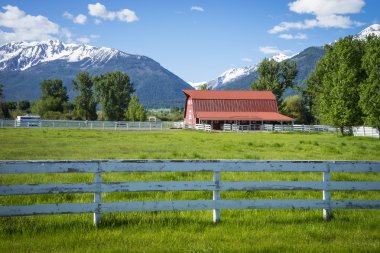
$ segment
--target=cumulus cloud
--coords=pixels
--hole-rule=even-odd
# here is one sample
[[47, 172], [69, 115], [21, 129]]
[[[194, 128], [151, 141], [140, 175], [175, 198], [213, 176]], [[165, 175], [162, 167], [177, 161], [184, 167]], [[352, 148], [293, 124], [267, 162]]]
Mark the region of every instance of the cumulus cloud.
[[71, 20], [75, 23], [78, 24], [82, 24], [82, 25], [86, 23], [87, 21], [87, 16], [83, 15], [84, 14], [80, 14], [76, 16], [75, 16], [70, 13], [66, 11], [65, 13], [64, 11], [63, 17], [65, 17], [67, 19]]
[[259, 47], [259, 49], [262, 53], [267, 54], [285, 54], [285, 55], [290, 53], [293, 51], [287, 50], [282, 50], [280, 49], [276, 46], [265, 46], [263, 47]]
[[[55, 39], [60, 36], [61, 30], [59, 26], [51, 21], [46, 17], [40, 15], [34, 16], [27, 14], [16, 6], [7, 5], [3, 7], [4, 12], [0, 12], [0, 44], [8, 43], [8, 42], [25, 40], [29, 41], [34, 40], [42, 40]], [[7, 31], [1, 30], [1, 26], [2, 27], [8, 30]]]
[[99, 3], [95, 3], [97, 4], [88, 4], [89, 15], [93, 16], [97, 18], [95, 21], [98, 24], [101, 19], [106, 20], [113, 20], [117, 19], [117, 20], [130, 23], [133, 22], [138, 21], [139, 19], [135, 13], [134, 11], [127, 9], [123, 9], [115, 12], [111, 11], [108, 11], [105, 6]]
[[246, 62], [252, 62], [253, 60], [251, 58], [245, 57], [240, 59], [243, 61]]
[[301, 14], [305, 13], [312, 14], [318, 16], [327, 16], [337, 14], [351, 14], [360, 13], [361, 9], [365, 4], [364, 0], [320, 0], [316, 1], [304, 0], [298, 0], [288, 4], [290, 10], [297, 13]]
[[307, 39], [307, 35], [305, 34], [299, 33], [297, 34], [280, 34], [279, 37], [285, 39], [291, 40], [292, 39]]
[[199, 6], [192, 6], [191, 9], [191, 11], [198, 11], [203, 12], [204, 10], [204, 8]]
[[352, 14], [359, 13], [365, 4], [364, 0], [320, 0], [316, 1], [304, 0], [297, 0], [288, 4], [290, 10], [299, 14], [310, 14], [316, 16], [312, 19], [308, 19], [298, 22], [282, 22], [271, 29], [268, 32], [272, 34], [276, 34], [294, 29], [309, 29], [318, 27], [323, 28], [349, 28], [363, 25], [363, 23], [357, 21], [351, 20], [351, 18], [344, 14]]

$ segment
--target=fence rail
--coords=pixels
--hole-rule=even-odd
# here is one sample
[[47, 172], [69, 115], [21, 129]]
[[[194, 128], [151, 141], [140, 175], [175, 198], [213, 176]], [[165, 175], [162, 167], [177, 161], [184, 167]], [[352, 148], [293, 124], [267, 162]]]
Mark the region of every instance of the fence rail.
[[0, 119], [0, 128], [11, 128], [15, 127], [20, 128], [20, 127], [27, 128], [64, 128], [87, 129], [96, 129], [119, 130], [165, 130], [175, 128], [180, 128], [184, 124], [181, 122], [171, 122], [167, 121], [149, 122], [122, 121], [90, 121], [68, 120], [41, 120], [37, 123], [30, 124], [26, 121], [23, 125], [17, 124], [17, 120], [8, 120]]
[[[213, 218], [214, 222], [220, 221], [220, 210], [229, 209], [233, 210], [244, 209], [323, 209], [324, 218], [328, 219], [332, 216], [331, 209], [380, 209], [380, 200], [331, 200], [330, 191], [380, 191], [380, 182], [329, 181], [331, 173], [340, 172], [380, 172], [380, 161], [251, 161], [229, 160], [91, 160], [87, 161], [0, 161], [0, 174], [68, 173], [94, 173], [94, 183], [27, 184], [0, 185], [0, 196], [39, 194], [88, 193], [94, 193], [94, 203], [63, 203], [8, 206], [0, 206], [0, 216], [14, 216], [37, 215], [83, 213], [94, 213], [94, 224], [98, 224], [101, 220], [101, 213], [112, 212], [147, 211], [190, 210], [213, 210]], [[107, 172], [203, 172], [201, 171], [214, 172], [213, 181], [171, 181], [149, 182], [102, 182], [102, 173]], [[147, 191], [213, 191], [213, 200], [140, 201], [118, 202], [102, 202], [102, 193], [121, 192], [144, 192]], [[296, 199], [290, 200], [221, 200], [220, 191], [254, 191], [257, 190], [280, 190], [284, 191], [299, 190], [315, 190], [323, 192], [323, 199], [307, 200]], [[220, 175], [225, 172], [323, 172], [323, 181], [270, 181], [266, 182], [258, 181], [222, 181]]]

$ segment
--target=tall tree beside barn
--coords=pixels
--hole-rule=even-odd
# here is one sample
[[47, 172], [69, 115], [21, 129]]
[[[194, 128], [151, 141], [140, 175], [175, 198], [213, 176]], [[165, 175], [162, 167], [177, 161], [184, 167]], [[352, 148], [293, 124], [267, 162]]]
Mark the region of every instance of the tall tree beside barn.
[[100, 103], [102, 108], [102, 112], [106, 120], [124, 120], [124, 115], [128, 107], [129, 101], [130, 103], [131, 94], [135, 91], [128, 75], [119, 71], [114, 71], [99, 75], [94, 77], [95, 95], [97, 99]]
[[251, 84], [252, 90], [268, 90], [272, 91], [276, 98], [277, 104], [281, 109], [283, 100], [282, 96], [284, 92], [288, 87], [294, 87], [294, 80], [297, 74], [296, 63], [292, 61], [293, 62], [284, 61], [279, 63], [271, 59], [265, 58], [259, 65], [258, 71], [259, 77], [257, 81]]
[[362, 67], [365, 72], [366, 76], [361, 85], [360, 90], [360, 105], [363, 111], [365, 123], [376, 128], [380, 131], [380, 38], [375, 36], [370, 36], [367, 38], [367, 42], [365, 46], [365, 52], [362, 59]]
[[365, 74], [361, 67], [361, 60], [364, 50], [363, 42], [359, 40], [355, 40], [352, 36], [341, 39], [333, 46], [327, 45], [325, 47], [326, 54], [317, 64], [316, 69], [307, 82], [309, 89], [314, 93], [317, 105], [317, 112], [320, 119], [321, 123], [333, 125], [340, 128], [341, 133], [344, 134], [344, 127], [350, 127], [362, 124], [362, 111], [359, 106], [360, 90], [359, 88]]
[[72, 81], [73, 87], [74, 90], [79, 91], [79, 95], [76, 96], [74, 100], [75, 110], [74, 112], [76, 116], [82, 119], [89, 120], [97, 120], [96, 107], [96, 103], [93, 90], [93, 81], [91, 77], [88, 72], [81, 72], [77, 74], [76, 79]]

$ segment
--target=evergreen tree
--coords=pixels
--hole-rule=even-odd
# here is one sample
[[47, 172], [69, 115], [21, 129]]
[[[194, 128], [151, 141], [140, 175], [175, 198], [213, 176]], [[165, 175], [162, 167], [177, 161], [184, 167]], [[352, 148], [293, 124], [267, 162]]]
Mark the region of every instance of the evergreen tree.
[[145, 121], [146, 119], [146, 113], [144, 107], [140, 104], [139, 103], [138, 97], [135, 95], [133, 95], [129, 103], [128, 108], [128, 109], [125, 114], [126, 119], [132, 121]]
[[95, 95], [97, 99], [100, 103], [102, 107], [102, 112], [106, 120], [124, 120], [124, 115], [127, 110], [131, 95], [134, 91], [132, 83], [131, 83], [128, 75], [119, 71], [115, 71], [113, 72], [108, 72], [104, 74], [96, 76], [94, 78]]
[[77, 74], [76, 79], [72, 81], [73, 89], [80, 92], [78, 96], [76, 96], [74, 100], [75, 110], [75, 114], [81, 118], [88, 120], [97, 120], [96, 107], [96, 103], [95, 98], [93, 94], [93, 81], [88, 72], [81, 72]]
[[265, 58], [259, 65], [258, 72], [259, 76], [258, 80], [251, 85], [252, 90], [268, 90], [272, 91], [276, 98], [277, 103], [280, 108], [282, 107], [282, 96], [285, 90], [290, 87], [294, 87], [294, 80], [297, 74], [296, 63], [284, 61], [280, 63], [277, 62], [272, 59]]
[[365, 46], [365, 52], [362, 59], [362, 67], [366, 74], [366, 77], [363, 81], [360, 88], [360, 104], [362, 111], [363, 109], [365, 123], [376, 128], [380, 131], [380, 37], [370, 36], [367, 38], [367, 42]]

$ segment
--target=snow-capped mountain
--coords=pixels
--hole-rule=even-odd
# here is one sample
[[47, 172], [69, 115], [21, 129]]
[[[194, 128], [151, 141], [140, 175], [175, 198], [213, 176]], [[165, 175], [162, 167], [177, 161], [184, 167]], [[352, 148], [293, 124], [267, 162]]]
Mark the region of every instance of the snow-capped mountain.
[[218, 77], [217, 78], [207, 82], [208, 88], [214, 90], [218, 89], [222, 89], [224, 85], [234, 80], [248, 75], [257, 70], [258, 65], [251, 65], [253, 66], [249, 66], [240, 68], [233, 68], [228, 70], [223, 73]]
[[281, 62], [285, 60], [289, 59], [295, 55], [291, 56], [288, 56], [284, 54], [280, 53], [278, 54], [277, 54], [271, 57], [270, 59], [272, 59], [277, 62]]
[[0, 46], [0, 83], [4, 84], [5, 99], [11, 101], [28, 100], [32, 101], [41, 96], [40, 83], [46, 79], [61, 79], [67, 88], [69, 97], [72, 98], [76, 95], [71, 86], [78, 72], [86, 71], [93, 75], [98, 75], [110, 71], [121, 71], [129, 75], [140, 100], [146, 107], [160, 107], [181, 106], [184, 102], [183, 89], [193, 89], [190, 85], [163, 67], [157, 62], [145, 56], [129, 54], [118, 50], [104, 47], [98, 47], [87, 45], [71, 44], [67, 44], [57, 40], [34, 42], [20, 42], [10, 43]]
[[202, 85], [208, 83], [205, 81], [201, 82], [186, 82], [189, 84], [195, 89], [198, 90], [200, 90]]
[[380, 37], [380, 24], [374, 24], [364, 29], [355, 35], [354, 38], [358, 39], [363, 40], [369, 35], [371, 34], [376, 36]]
[[111, 59], [115, 57], [128, 57], [131, 55], [114, 49], [103, 47], [97, 47], [86, 45], [70, 44], [66, 44], [58, 40], [49, 40], [51, 41], [33, 42], [19, 42], [6, 44], [0, 47], [0, 70], [19, 70], [23, 71], [40, 63], [58, 60], [64, 60], [68, 62], [75, 62], [84, 61], [81, 67], [90, 67], [91, 65], [106, 64]]
[[[222, 89], [230, 83], [238, 79], [246, 77], [257, 71], [258, 65], [259, 64], [254, 64], [254, 65], [238, 68], [233, 68], [228, 70], [224, 72], [219, 76], [215, 79], [211, 80], [207, 82], [203, 82], [199, 85], [194, 85], [193, 86], [191, 82], [188, 83], [191, 85], [196, 89], [200, 89], [201, 84], [206, 83], [207, 83], [209, 89], [215, 90]], [[271, 59], [275, 60], [276, 62], [280, 62], [288, 59], [292, 56], [288, 56], [283, 54], [277, 54], [270, 58]]]

